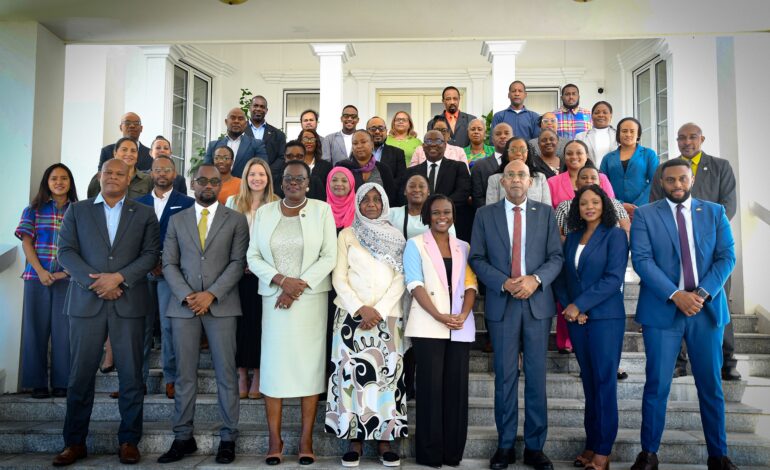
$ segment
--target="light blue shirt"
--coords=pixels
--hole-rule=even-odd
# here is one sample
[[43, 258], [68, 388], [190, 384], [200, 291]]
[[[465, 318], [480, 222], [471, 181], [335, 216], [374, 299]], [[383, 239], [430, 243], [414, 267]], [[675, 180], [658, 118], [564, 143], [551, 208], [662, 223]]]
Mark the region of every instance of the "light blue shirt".
[[384, 142], [383, 145], [381, 145], [373, 150], [373, 154], [377, 162], [381, 161], [382, 152], [384, 147]]
[[125, 196], [112, 207], [109, 206], [105, 201], [101, 193], [99, 193], [95, 199], [94, 204], [102, 203], [104, 211], [110, 243], [112, 244], [114, 240], [120, 220], [121, 214], [125, 199]]
[[254, 138], [259, 140], [263, 140], [264, 134], [266, 127], [266, 123], [264, 123], [260, 126], [258, 128], [253, 125], [250, 121], [249, 125], [251, 126], [254, 136]]

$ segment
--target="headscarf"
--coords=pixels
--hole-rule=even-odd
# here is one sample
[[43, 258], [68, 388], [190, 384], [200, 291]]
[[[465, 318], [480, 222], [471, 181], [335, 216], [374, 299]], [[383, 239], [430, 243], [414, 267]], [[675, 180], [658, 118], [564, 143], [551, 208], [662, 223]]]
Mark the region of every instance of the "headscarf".
[[[384, 190], [378, 183], [365, 183], [356, 191], [355, 212], [355, 219], [352, 226], [355, 235], [361, 245], [376, 259], [390, 265], [398, 272], [403, 272], [403, 255], [406, 242], [403, 234], [390, 223], [388, 218], [389, 208], [388, 198]], [[380, 216], [374, 220], [368, 218], [361, 213], [359, 206], [365, 195], [372, 189], [377, 190], [381, 196], [383, 208]]]
[[[332, 169], [327, 176], [326, 189], [327, 203], [331, 206], [335, 222], [337, 228], [342, 228], [349, 227], [353, 222], [355, 215], [356, 207], [355, 203], [356, 195], [354, 190], [355, 186], [355, 181], [352, 172], [345, 167], [337, 166]], [[345, 175], [349, 182], [350, 190], [346, 196], [342, 197], [334, 195], [331, 189], [331, 181], [335, 173], [341, 173]]]

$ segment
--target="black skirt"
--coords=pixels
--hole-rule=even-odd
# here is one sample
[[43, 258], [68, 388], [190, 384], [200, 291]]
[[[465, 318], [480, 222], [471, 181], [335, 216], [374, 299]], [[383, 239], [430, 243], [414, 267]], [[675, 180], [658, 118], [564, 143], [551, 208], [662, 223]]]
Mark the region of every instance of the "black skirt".
[[239, 283], [239, 291], [242, 313], [237, 322], [237, 333], [236, 366], [245, 368], [256, 369], [260, 368], [262, 325], [262, 304], [261, 297], [258, 293], [258, 279], [253, 273], [245, 273]]

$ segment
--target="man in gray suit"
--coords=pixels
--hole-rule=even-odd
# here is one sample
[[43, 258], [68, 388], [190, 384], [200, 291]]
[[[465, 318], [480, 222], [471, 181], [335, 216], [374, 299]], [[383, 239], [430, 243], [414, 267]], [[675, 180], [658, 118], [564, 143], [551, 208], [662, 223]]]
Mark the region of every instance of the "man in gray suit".
[[152, 208], [126, 198], [129, 182], [129, 167], [121, 160], [111, 159], [102, 164], [100, 180], [101, 192], [95, 197], [71, 205], [64, 218], [60, 234], [58, 259], [71, 277], [65, 305], [70, 324], [71, 369], [68, 386], [67, 409], [63, 432], [65, 449], [53, 459], [53, 466], [66, 466], [87, 456], [86, 443], [94, 397], [95, 375], [98, 368], [105, 339], [110, 336], [119, 379], [119, 406], [121, 421], [118, 433], [120, 462], [126, 464], [139, 463], [140, 456], [137, 446], [142, 434], [143, 400], [142, 368], [144, 320], [150, 301], [146, 275], [157, 263], [160, 247], [158, 222]]
[[197, 450], [193, 425], [197, 392], [197, 377], [201, 330], [206, 331], [216, 376], [218, 401], [223, 423], [220, 433], [220, 443], [216, 459], [217, 463], [231, 463], [235, 457], [235, 441], [238, 435], [239, 401], [235, 360], [237, 317], [242, 314], [237, 286], [245, 268], [245, 256], [249, 240], [248, 226], [245, 216], [218, 203], [217, 197], [221, 189], [220, 174], [214, 165], [204, 164], [199, 167], [193, 185], [196, 203], [170, 219], [163, 250], [163, 274], [172, 292], [166, 314], [171, 320], [175, 356], [177, 360], [177, 377], [175, 385], [175, 408], [173, 420], [174, 441], [169, 451], [158, 458], [159, 463], [174, 462]]
[[[724, 207], [729, 221], [733, 218], [737, 210], [736, 189], [736, 181], [732, 168], [727, 160], [706, 154], [701, 149], [702, 145], [705, 140], [700, 127], [693, 123], [686, 123], [678, 129], [677, 142], [681, 157], [689, 161], [694, 178], [694, 183], [691, 191], [692, 197], [720, 204]], [[737, 361], [734, 355], [734, 337], [733, 322], [729, 322], [724, 329], [722, 380], [740, 380], [741, 376], [736, 367]], [[650, 197], [650, 203], [666, 197], [661, 185], [661, 168], [659, 167], [653, 179]], [[674, 378], [687, 375], [686, 368], [687, 354], [683, 343], [674, 372]], [[730, 277], [724, 287], [729, 298], [730, 292]]]
[[507, 141], [513, 137], [513, 131], [510, 125], [506, 123], [499, 123], [493, 128], [491, 137], [495, 152], [493, 156], [486, 157], [476, 162], [471, 169], [471, 194], [474, 207], [478, 208], [483, 207], [486, 203], [486, 194], [489, 177], [498, 171], [501, 161], [501, 156]]
[[352, 137], [357, 125], [359, 121], [358, 109], [352, 105], [348, 105], [343, 108], [341, 117], [342, 127], [340, 131], [327, 135], [322, 142], [322, 159], [331, 161], [334, 166], [340, 161], [349, 159], [352, 151]]

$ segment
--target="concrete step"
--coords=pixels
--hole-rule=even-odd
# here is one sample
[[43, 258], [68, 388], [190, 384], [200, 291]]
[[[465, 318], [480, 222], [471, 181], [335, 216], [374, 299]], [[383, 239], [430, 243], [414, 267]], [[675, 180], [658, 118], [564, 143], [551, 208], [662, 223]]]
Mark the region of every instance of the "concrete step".
[[[0, 424], [0, 454], [45, 453], [50, 458], [63, 447], [62, 421], [30, 421]], [[705, 440], [701, 431], [667, 430], [663, 435], [659, 456], [660, 461], [677, 464], [703, 464], [707, 459]], [[727, 433], [730, 456], [737, 465], [767, 465], [770, 460], [770, 439], [750, 433]], [[582, 427], [550, 427], [544, 450], [553, 460], [569, 462], [583, 449], [585, 436]], [[493, 454], [497, 446], [497, 433], [494, 426], [470, 426], [464, 455], [465, 459], [486, 459]], [[173, 438], [170, 422], [149, 422], [144, 425], [144, 436], [138, 447], [143, 454], [161, 454], [169, 448]], [[117, 422], [92, 422], [87, 444], [92, 454], [115, 454], [117, 447]], [[267, 431], [264, 425], [242, 424], [236, 450], [239, 455], [264, 455], [267, 448]], [[613, 451], [616, 461], [633, 461], [640, 449], [638, 429], [620, 429]], [[326, 433], [318, 425], [314, 434], [314, 452], [320, 457], [341, 456], [347, 447], [347, 441]], [[197, 455], [210, 455], [215, 453], [218, 445], [218, 424], [199, 422], [196, 426], [195, 436], [199, 450]], [[286, 454], [293, 455], [298, 452], [298, 426], [284, 426], [283, 433]], [[401, 456], [414, 456], [413, 437], [417, 431], [411, 426], [409, 438], [402, 439], [399, 444]], [[517, 450], [520, 459], [523, 449], [521, 425], [518, 434]], [[374, 455], [371, 446], [366, 446], [366, 455]]]
[[[23, 421], [64, 421], [66, 404], [64, 399], [35, 400], [24, 394], [0, 398], [0, 422]], [[550, 398], [548, 402], [549, 414], [549, 425], [560, 427], [579, 427], [583, 425], [585, 401], [581, 398], [559, 399]], [[697, 430], [701, 428], [700, 414], [697, 401], [669, 401], [666, 429]], [[726, 423], [728, 432], [755, 432], [755, 424], [762, 411], [744, 404], [731, 402], [726, 404]], [[174, 402], [163, 395], [148, 395], [144, 402], [144, 422], [171, 421], [174, 411]], [[487, 426], [494, 424], [494, 401], [492, 397], [485, 398], [473, 397], [469, 400], [469, 426]], [[618, 404], [621, 428], [639, 429], [641, 425], [641, 400], [620, 400]], [[219, 422], [220, 416], [216, 394], [199, 395], [196, 404], [195, 422]], [[120, 417], [116, 401], [100, 393], [95, 399], [91, 421], [119, 421]], [[240, 422], [244, 424], [258, 424], [266, 422], [264, 401], [243, 399], [240, 404]], [[299, 423], [301, 415], [299, 399], [284, 400], [283, 423]], [[316, 422], [323, 425], [326, 402], [320, 402]], [[414, 416], [417, 404], [411, 400], [408, 404], [408, 416]], [[523, 421], [524, 399], [519, 401], [519, 416]]]

